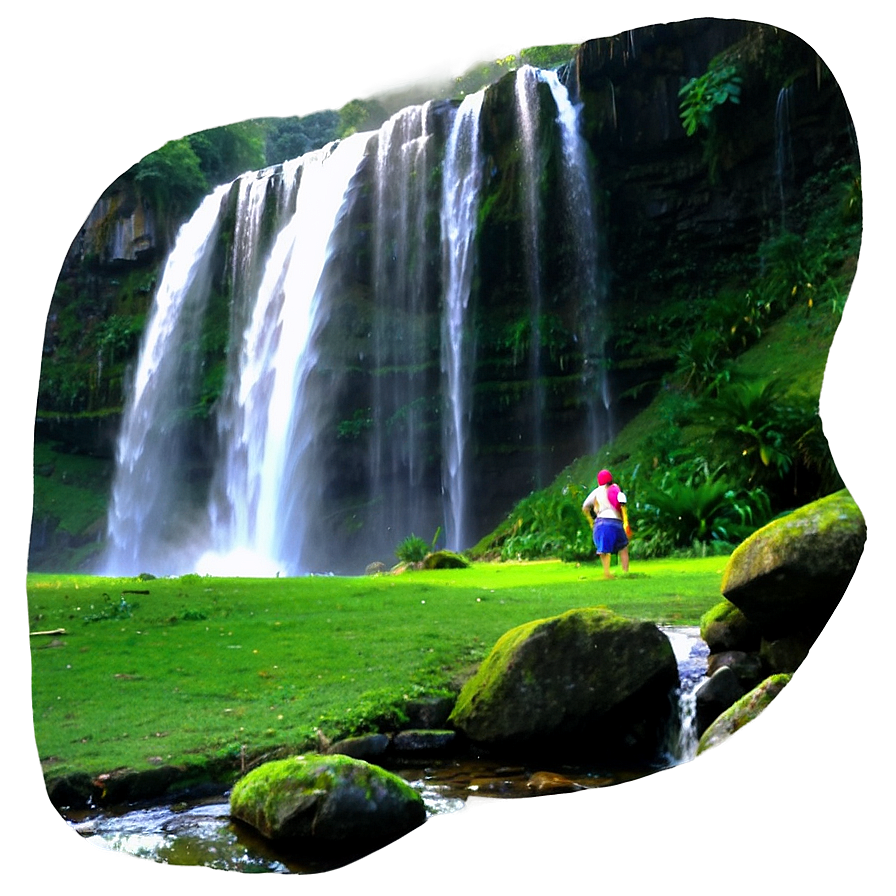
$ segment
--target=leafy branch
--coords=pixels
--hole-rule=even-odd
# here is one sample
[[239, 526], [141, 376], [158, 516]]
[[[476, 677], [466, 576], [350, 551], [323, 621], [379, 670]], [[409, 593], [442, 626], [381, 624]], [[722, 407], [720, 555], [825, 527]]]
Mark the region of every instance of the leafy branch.
[[692, 78], [679, 91], [680, 102], [679, 111], [683, 126], [687, 135], [692, 136], [701, 128], [709, 129], [711, 114], [715, 108], [727, 102], [739, 104], [742, 80], [733, 64], [717, 68], [711, 67], [701, 76]]

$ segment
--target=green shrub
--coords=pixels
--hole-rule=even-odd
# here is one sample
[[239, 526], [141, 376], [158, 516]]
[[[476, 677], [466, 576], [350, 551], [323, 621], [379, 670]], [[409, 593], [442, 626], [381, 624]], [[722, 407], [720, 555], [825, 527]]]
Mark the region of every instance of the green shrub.
[[410, 563], [421, 562], [430, 550], [430, 545], [423, 539], [411, 533], [397, 547], [395, 551], [396, 556], [401, 562]]
[[500, 547], [501, 560], [534, 559], [553, 557], [568, 561], [589, 559], [595, 555], [590, 531], [581, 509], [582, 502], [588, 491], [581, 485], [568, 483], [561, 491], [549, 490], [533, 493], [516, 505], [509, 518], [509, 525]]
[[712, 110], [726, 102], [739, 103], [742, 78], [738, 75], [735, 65], [725, 65], [717, 67], [711, 64], [710, 68], [700, 77], [691, 78], [678, 92], [681, 99], [679, 108], [682, 124], [688, 136], [692, 136], [701, 128], [709, 128]]
[[642, 557], [669, 555], [683, 551], [689, 556], [707, 556], [728, 552], [737, 544], [771, 518], [772, 510], [768, 495], [760, 488], [746, 490], [739, 488], [716, 471], [702, 477], [680, 478], [682, 471], [678, 469], [666, 472], [659, 483], [645, 485], [639, 493], [637, 511], [639, 523], [636, 553]]

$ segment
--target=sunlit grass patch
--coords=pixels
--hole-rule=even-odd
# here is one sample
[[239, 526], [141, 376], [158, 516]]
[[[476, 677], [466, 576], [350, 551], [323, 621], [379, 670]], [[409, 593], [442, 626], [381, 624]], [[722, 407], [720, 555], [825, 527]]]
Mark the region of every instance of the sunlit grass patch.
[[31, 637], [34, 725], [39, 754], [57, 771], [79, 769], [98, 772], [121, 766], [140, 768], [160, 763], [200, 763], [220, 755], [282, 746], [303, 750], [317, 743], [317, 729], [332, 739], [400, 722], [408, 698], [455, 691], [458, 679], [480, 661], [504, 632], [522, 623], [583, 606], [605, 606], [631, 618], [692, 625], [718, 600], [725, 559], [659, 560], [638, 565], [631, 575], [603, 581], [599, 565], [557, 562], [477, 564], [466, 570], [438, 570], [360, 578], [316, 577], [268, 579], [221, 579], [196, 576], [148, 580], [33, 574], [28, 577], [30, 630], [65, 633]]

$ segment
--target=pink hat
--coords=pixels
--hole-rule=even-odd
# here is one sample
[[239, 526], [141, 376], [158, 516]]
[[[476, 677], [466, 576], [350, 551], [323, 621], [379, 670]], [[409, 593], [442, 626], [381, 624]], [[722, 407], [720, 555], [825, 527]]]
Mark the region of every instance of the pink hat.
[[606, 485], [612, 481], [612, 474], [607, 470], [605, 469], [600, 471], [597, 475], [597, 481], [599, 486]]

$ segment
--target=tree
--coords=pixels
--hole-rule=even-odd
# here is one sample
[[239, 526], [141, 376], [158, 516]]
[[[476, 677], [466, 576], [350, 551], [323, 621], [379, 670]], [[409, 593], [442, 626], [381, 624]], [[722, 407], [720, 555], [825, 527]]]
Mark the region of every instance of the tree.
[[322, 147], [336, 139], [340, 123], [340, 116], [338, 112], [329, 110], [302, 117], [292, 117], [280, 119], [267, 119], [263, 121], [266, 131], [266, 164], [271, 165], [302, 156], [306, 153]]
[[186, 138], [200, 162], [200, 167], [210, 187], [229, 182], [245, 171], [261, 168], [266, 164], [265, 149], [265, 126], [259, 121], [246, 121], [196, 133]]
[[338, 137], [343, 138], [355, 133], [378, 128], [387, 118], [384, 108], [378, 101], [355, 99], [344, 105], [339, 111]]
[[150, 199], [157, 209], [176, 218], [186, 217], [195, 209], [202, 197], [208, 193], [209, 186], [198, 156], [194, 150], [189, 138], [182, 138], [167, 143], [145, 157], [131, 169], [134, 181], [141, 193]]

